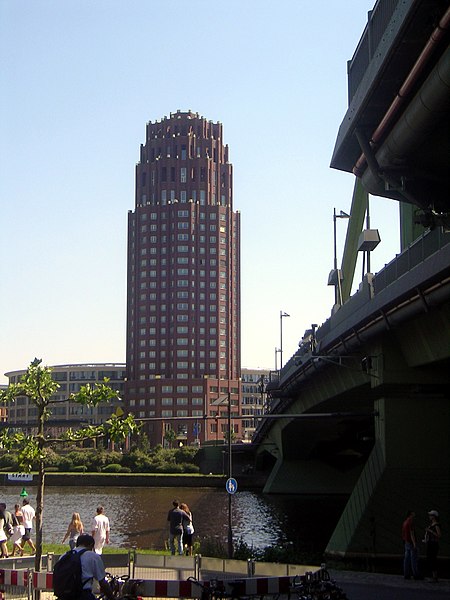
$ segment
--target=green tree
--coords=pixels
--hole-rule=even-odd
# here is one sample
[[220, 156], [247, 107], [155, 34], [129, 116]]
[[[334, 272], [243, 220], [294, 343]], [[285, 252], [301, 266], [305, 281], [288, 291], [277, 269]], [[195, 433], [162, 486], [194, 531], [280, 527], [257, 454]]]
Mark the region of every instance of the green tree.
[[[18, 449], [18, 463], [23, 472], [30, 472], [36, 464], [38, 468], [38, 483], [36, 503], [36, 545], [35, 570], [40, 572], [43, 540], [43, 518], [46, 458], [50, 448], [56, 444], [71, 441], [79, 442], [89, 439], [99, 439], [107, 437], [114, 441], [119, 442], [137, 431], [138, 427], [132, 415], [125, 416], [120, 409], [103, 424], [96, 426], [91, 425], [77, 430], [70, 429], [58, 438], [52, 438], [46, 435], [46, 422], [51, 414], [51, 404], [62, 401], [51, 400], [60, 385], [52, 379], [50, 368], [41, 366], [41, 359], [34, 359], [19, 383], [12, 384], [5, 390], [0, 391], [0, 402], [4, 404], [13, 403], [18, 396], [26, 396], [37, 409], [37, 433], [27, 434], [7, 428], [0, 433], [0, 446], [9, 451]], [[104, 383], [88, 384], [70, 396], [70, 400], [89, 406], [95, 406], [101, 402], [108, 402], [118, 397], [118, 392], [107, 385], [108, 380], [104, 379]]]
[[168, 444], [171, 449], [173, 444], [176, 441], [177, 435], [173, 428], [170, 428], [165, 431], [164, 437]]

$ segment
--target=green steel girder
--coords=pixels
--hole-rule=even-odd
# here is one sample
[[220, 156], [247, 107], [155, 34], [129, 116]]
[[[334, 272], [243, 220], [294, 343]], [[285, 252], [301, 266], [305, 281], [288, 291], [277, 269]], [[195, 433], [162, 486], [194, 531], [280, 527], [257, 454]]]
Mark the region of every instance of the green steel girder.
[[358, 251], [357, 249], [359, 236], [362, 231], [368, 203], [368, 195], [363, 187], [360, 179], [356, 178], [352, 199], [352, 202], [345, 243], [341, 269], [343, 275], [342, 288], [342, 299], [344, 303], [350, 297], [356, 266]]

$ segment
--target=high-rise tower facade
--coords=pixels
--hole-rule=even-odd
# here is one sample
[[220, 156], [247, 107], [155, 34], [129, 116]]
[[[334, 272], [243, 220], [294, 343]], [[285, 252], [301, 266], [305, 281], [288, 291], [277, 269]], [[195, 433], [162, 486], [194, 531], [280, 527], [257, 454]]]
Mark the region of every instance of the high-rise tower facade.
[[140, 160], [136, 167], [136, 187], [135, 210], [129, 213], [128, 229], [127, 374], [124, 401], [137, 418], [144, 419], [145, 429], [153, 445], [175, 437], [181, 443], [210, 440], [222, 440], [227, 437], [229, 402], [231, 409], [232, 432], [238, 440], [241, 436], [239, 416], [240, 409], [240, 214], [233, 211], [232, 167], [228, 159], [228, 147], [224, 145], [222, 124], [208, 121], [196, 113], [179, 111], [161, 120], [147, 123], [145, 143], [141, 145]]

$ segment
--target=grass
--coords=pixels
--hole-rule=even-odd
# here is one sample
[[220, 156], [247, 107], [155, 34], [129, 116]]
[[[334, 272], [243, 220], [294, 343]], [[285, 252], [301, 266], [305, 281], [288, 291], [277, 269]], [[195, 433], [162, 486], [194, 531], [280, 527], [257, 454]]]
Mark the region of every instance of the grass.
[[[52, 553], [60, 555], [66, 552], [70, 547], [66, 544], [49, 544], [43, 543], [43, 554]], [[110, 546], [105, 545], [103, 549], [103, 554], [123, 554], [128, 552], [128, 548], [121, 548]], [[163, 555], [168, 555], [170, 552], [163, 550], [137, 549], [140, 554]], [[26, 556], [26, 550], [25, 553]]]

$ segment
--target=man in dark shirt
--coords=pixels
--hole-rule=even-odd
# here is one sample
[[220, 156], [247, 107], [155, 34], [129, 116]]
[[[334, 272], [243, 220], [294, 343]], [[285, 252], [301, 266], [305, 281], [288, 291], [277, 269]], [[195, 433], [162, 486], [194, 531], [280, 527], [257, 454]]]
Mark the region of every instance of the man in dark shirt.
[[404, 543], [405, 552], [404, 553], [404, 575], [405, 579], [410, 579], [412, 575], [415, 579], [419, 579], [420, 575], [418, 569], [418, 552], [414, 526], [415, 511], [409, 510], [407, 513], [406, 518], [402, 525], [402, 539]]
[[169, 537], [171, 554], [175, 555], [177, 545], [178, 554], [183, 556], [183, 523], [187, 523], [190, 522], [190, 518], [184, 511], [180, 509], [178, 500], [173, 500], [173, 508], [168, 513], [167, 519], [169, 523]]

